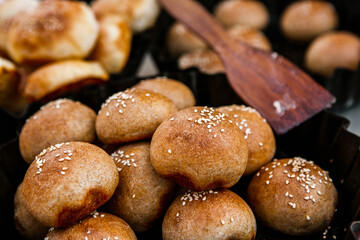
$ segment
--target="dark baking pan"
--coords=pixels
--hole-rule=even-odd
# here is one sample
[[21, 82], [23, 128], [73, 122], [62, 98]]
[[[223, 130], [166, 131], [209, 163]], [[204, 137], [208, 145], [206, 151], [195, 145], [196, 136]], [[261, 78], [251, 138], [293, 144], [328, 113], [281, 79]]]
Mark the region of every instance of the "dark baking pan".
[[[265, 227], [258, 223], [257, 239], [277, 240], [290, 239], [321, 239], [325, 236], [329, 239], [353, 239], [349, 229], [352, 222], [360, 219], [360, 162], [360, 137], [346, 130], [349, 124], [348, 120], [332, 113], [324, 111], [284, 135], [276, 136], [277, 145], [276, 158], [300, 156], [312, 160], [323, 168], [329, 171], [339, 194], [339, 203], [334, 220], [324, 236], [324, 232], [304, 237], [293, 237], [281, 234]], [[25, 117], [21, 119], [5, 118], [0, 118], [0, 126], [8, 126], [10, 133], [15, 132], [10, 140], [0, 145], [0, 200], [0, 225], [8, 239], [21, 239], [14, 226], [13, 217], [13, 198], [17, 187], [22, 180], [28, 166], [21, 157], [18, 147], [18, 139], [17, 135], [26, 118], [40, 107], [34, 105]], [[201, 76], [192, 72], [168, 72], [161, 75], [182, 81], [191, 88], [197, 98], [197, 105], [215, 106], [211, 103], [206, 104], [205, 99], [199, 97], [205, 95], [214, 101], [219, 98], [218, 105], [233, 104], [235, 99], [227, 99], [228, 93], [217, 89], [215, 85], [209, 84], [207, 88], [203, 88], [204, 81]], [[102, 102], [109, 96], [118, 91], [128, 88], [137, 83], [141, 79], [129, 78], [111, 82], [96, 89], [89, 89], [81, 94], [74, 94], [71, 98], [82, 102], [98, 111]], [[139, 239], [161, 239], [161, 219], [154, 228], [144, 233], [137, 235]], [[244, 177], [231, 189], [246, 200], [244, 192], [251, 177]], [[235, 101], [240, 104], [241, 100]]]
[[[300, 44], [294, 43], [285, 39], [280, 30], [279, 25], [279, 19], [284, 9], [293, 1], [289, 0], [258, 0], [263, 2], [269, 11], [270, 17], [269, 25], [263, 31], [270, 41], [272, 45], [273, 51], [278, 53], [286, 57], [306, 72], [307, 71], [304, 65], [304, 54], [309, 44]], [[337, 98], [337, 102], [333, 106], [331, 111], [341, 111], [353, 106], [360, 102], [360, 65], [357, 70], [353, 71], [342, 69], [337, 69], [333, 75], [329, 77], [324, 77], [307, 72], [318, 82], [325, 87]], [[169, 28], [174, 21], [165, 11], [162, 11], [154, 30], [151, 39], [150, 51], [160, 71], [179, 70], [177, 63], [177, 59], [172, 58], [166, 48], [166, 34]], [[337, 30], [344, 30], [352, 32], [358, 35], [360, 34], [360, 25], [358, 24], [360, 20], [360, 1], [356, 0], [327, 0], [333, 4], [339, 14], [340, 24]], [[204, 0], [199, 0], [211, 13], [215, 6], [221, 0], [214, 0], [210, 1]], [[196, 68], [191, 70], [199, 72]], [[229, 85], [224, 82], [224, 87]]]

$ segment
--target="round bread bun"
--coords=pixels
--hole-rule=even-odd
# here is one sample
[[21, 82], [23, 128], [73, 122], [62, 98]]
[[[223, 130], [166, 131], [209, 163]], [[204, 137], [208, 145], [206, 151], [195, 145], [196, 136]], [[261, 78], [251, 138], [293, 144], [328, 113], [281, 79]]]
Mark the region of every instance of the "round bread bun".
[[201, 240], [214, 239], [212, 240], [229, 239], [248, 240], [255, 239], [256, 231], [256, 221], [251, 209], [241, 197], [229, 190], [225, 189], [198, 192], [188, 191], [183, 195], [176, 198], [171, 205], [165, 215], [162, 226], [163, 240], [178, 240], [182, 239]]
[[114, 214], [123, 219], [128, 223], [135, 232], [143, 232], [148, 230], [153, 227], [158, 220], [163, 217], [172, 200], [175, 184], [159, 176], [152, 167], [150, 159], [150, 142], [142, 142], [140, 143], [135, 143], [123, 146], [117, 149], [111, 156], [117, 165], [119, 172], [119, 184], [113, 196], [105, 205], [108, 212]]
[[356, 35], [349, 32], [330, 32], [320, 36], [313, 40], [306, 51], [305, 56], [305, 66], [310, 72], [318, 74], [325, 77], [329, 77], [333, 74], [336, 69], [342, 69], [354, 70], [358, 68], [360, 60], [360, 38]]
[[269, 19], [269, 13], [266, 7], [263, 3], [259, 1], [247, 0], [228, 0], [226, 1], [222, 1], [215, 7], [214, 12], [215, 17], [227, 28], [237, 24], [249, 26], [256, 29], [264, 29], [268, 25]]
[[108, 98], [101, 108], [96, 119], [96, 131], [97, 135], [102, 142], [106, 144], [117, 144], [151, 138], [157, 127], [167, 118], [173, 113], [177, 111], [176, 107], [172, 101], [161, 94], [145, 90], [137, 89], [127, 89], [126, 91], [122, 91], [115, 94]]
[[15, 18], [27, 12], [28, 12], [32, 11], [38, 6], [39, 2], [38, 0], [8, 0], [0, 2], [0, 53], [7, 55], [6, 54], [6, 45], [8, 33], [10, 27]]
[[271, 51], [272, 47], [270, 42], [264, 34], [260, 31], [256, 29], [252, 28], [248, 26], [242, 25], [237, 24], [230, 27], [227, 31], [228, 33], [232, 38], [236, 40], [241, 41], [253, 47], [267, 51]]
[[53, 99], [67, 91], [89, 85], [90, 84], [97, 84], [106, 82], [109, 78], [109, 74], [104, 69], [98, 62], [79, 60], [62, 60], [64, 61], [59, 61], [42, 66], [30, 74], [27, 79], [25, 87], [24, 94], [29, 101], [35, 101], [47, 99]]
[[60, 228], [50, 229], [49, 233], [46, 235], [45, 239], [52, 240], [75, 239], [107, 239], [111, 240], [115, 239], [124, 240], [135, 240], [137, 239], [135, 234], [128, 224], [123, 220], [113, 215], [108, 213], [99, 212], [95, 212], [81, 221], [67, 228]]
[[91, 6], [97, 18], [100, 19], [106, 16], [115, 15], [123, 17], [129, 24], [133, 32], [136, 33], [142, 32], [152, 27], [155, 23], [158, 16], [160, 12], [160, 8], [159, 4], [157, 0], [96, 0], [91, 3]]
[[211, 75], [225, 73], [224, 65], [223, 64], [220, 58], [217, 53], [210, 49], [198, 49], [193, 51], [192, 51], [181, 55], [178, 60], [178, 65], [180, 69], [198, 68], [200, 72]]
[[337, 192], [328, 173], [312, 162], [299, 157], [288, 159], [275, 160], [264, 166], [252, 179], [247, 189], [248, 203], [254, 212], [256, 219], [268, 227], [283, 233], [296, 236], [312, 234], [324, 230], [330, 223], [334, 214], [337, 201]]
[[10, 61], [4, 58], [0, 57], [0, 107], [4, 107], [5, 108], [10, 105], [12, 101], [16, 96], [18, 91], [18, 87], [20, 79], [20, 76], [17, 67]]
[[125, 66], [128, 60], [130, 53], [131, 47], [132, 33], [126, 21], [122, 17], [114, 15], [110, 15], [100, 19], [99, 21], [100, 29], [98, 40], [93, 53], [91, 59], [98, 61], [103, 65], [107, 72], [115, 74], [121, 72]]
[[166, 40], [166, 42], [167, 48], [170, 54], [175, 58], [186, 52], [190, 52], [197, 49], [203, 49], [207, 47], [207, 44], [187, 27], [181, 23], [179, 22], [175, 22], [170, 28], [167, 33]]
[[15, 227], [16, 229], [25, 239], [32, 240], [44, 239], [48, 231], [49, 227], [47, 227], [42, 224], [31, 215], [24, 205], [23, 201], [22, 191], [21, 193], [22, 184], [20, 184], [15, 194], [14, 201], [14, 215]]
[[119, 178], [116, 165], [110, 156], [100, 148], [92, 144], [81, 142], [69, 142], [65, 143], [60, 143], [43, 150], [40, 154], [36, 156], [35, 160], [29, 167], [25, 175], [23, 183], [22, 192], [25, 206], [33, 216], [46, 226], [61, 227], [69, 226], [79, 220], [86, 216], [108, 201], [115, 191], [119, 181]]
[[236, 184], [244, 172], [246, 167], [248, 155], [248, 149], [242, 133], [227, 115], [217, 111], [212, 108], [204, 107], [191, 107], [179, 111], [172, 115], [172, 117], [163, 122], [156, 130], [151, 141], [150, 155], [152, 164], [156, 172], [161, 176], [182, 186], [195, 191], [199, 191], [220, 188], [228, 188]]
[[219, 111], [225, 113], [231, 117], [233, 121], [240, 129], [243, 132], [245, 140], [248, 146], [249, 153], [247, 165], [245, 170], [244, 175], [249, 175], [260, 169], [262, 166], [271, 161], [274, 156], [276, 148], [275, 139], [274, 135], [270, 126], [262, 116], [253, 108], [242, 105], [230, 105], [228, 106], [223, 106], [216, 109]]
[[93, 142], [95, 139], [95, 125], [96, 113], [91, 109], [85, 105], [79, 102], [75, 102], [69, 99], [58, 99], [58, 100], [50, 102], [42, 107], [27, 120], [20, 133], [19, 138], [19, 144], [20, 152], [25, 161], [30, 164], [43, 149], [55, 144], [70, 141], [74, 141]]
[[91, 9], [85, 2], [62, 0], [64, 1], [41, 1], [37, 8], [32, 11], [22, 15], [14, 20], [9, 30], [6, 48], [9, 55], [15, 62], [23, 64], [41, 64], [53, 61], [72, 58], [83, 58], [89, 55], [94, 46], [98, 36], [99, 26]]
[[335, 9], [331, 3], [326, 1], [321, 1], [305, 0], [303, 1], [296, 1], [287, 6], [282, 14], [280, 18], [280, 27], [285, 37], [291, 40], [299, 42], [307, 42], [324, 33], [331, 30], [335, 29], [338, 25], [338, 15]]
[[152, 91], [163, 95], [173, 101], [178, 110], [193, 106], [195, 105], [195, 99], [194, 95], [188, 86], [181, 82], [176, 80], [165, 77], [157, 77], [150, 79], [142, 80], [141, 82], [134, 86], [134, 88]]

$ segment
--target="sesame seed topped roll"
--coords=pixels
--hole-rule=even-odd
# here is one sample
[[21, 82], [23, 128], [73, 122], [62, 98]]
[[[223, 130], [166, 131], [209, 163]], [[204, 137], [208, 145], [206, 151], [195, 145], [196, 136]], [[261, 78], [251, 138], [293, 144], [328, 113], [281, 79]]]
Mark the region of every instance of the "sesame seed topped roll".
[[150, 142], [140, 142], [121, 146], [115, 151], [111, 155], [118, 168], [119, 174], [119, 184], [111, 199], [105, 205], [107, 211], [125, 220], [132, 228], [136, 232], [143, 232], [152, 228], [159, 219], [163, 217], [167, 208], [172, 200], [175, 184], [159, 176], [152, 167], [150, 159]]
[[25, 206], [33, 216], [46, 226], [61, 227], [68, 226], [88, 215], [109, 200], [113, 194], [119, 182], [119, 177], [115, 163], [105, 151], [94, 145], [82, 142], [67, 142], [55, 145], [43, 150], [40, 154], [36, 156], [35, 160], [29, 167], [25, 175], [23, 183], [22, 192]]
[[227, 188], [232, 186], [238, 181], [245, 170], [248, 156], [248, 149], [243, 134], [228, 116], [211, 108], [205, 107], [191, 107], [182, 110], [174, 114], [160, 125], [154, 134], [151, 142], [150, 151], [151, 160], [155, 170], [161, 176], [180, 185], [196, 191], [207, 190], [222, 187]]
[[43, 240], [52, 240], [73, 239], [77, 239], [90, 240], [94, 239], [111, 240], [135, 240], [137, 239], [135, 234], [128, 224], [123, 220], [113, 215], [108, 213], [98, 212], [94, 212], [83, 220], [67, 228], [51, 228], [46, 236]]
[[198, 192], [188, 191], [183, 195], [176, 198], [171, 205], [165, 215], [162, 226], [163, 240], [178, 240], [182, 239], [195, 240], [203, 240], [212, 239], [214, 240], [227, 239], [250, 240], [255, 239], [256, 231], [256, 221], [251, 209], [242, 198], [230, 190], [222, 189]]
[[276, 148], [274, 135], [270, 126], [264, 118], [253, 108], [242, 105], [231, 105], [227, 106], [223, 106], [216, 109], [219, 111], [225, 113], [229, 116], [240, 129], [243, 133], [249, 149], [249, 154], [247, 166], [244, 175], [249, 175], [255, 172], [261, 168], [265, 164], [272, 160], [274, 156]]
[[145, 90], [135, 89], [129, 89], [118, 93], [117, 93], [108, 98], [101, 108], [96, 119], [96, 132], [99, 138], [103, 143], [110, 144], [117, 144], [151, 138], [157, 127], [167, 118], [173, 113], [177, 111], [176, 107], [172, 101], [161, 94]]
[[59, 100], [52, 101], [45, 105], [28, 119], [25, 124], [20, 133], [19, 140], [19, 145], [21, 154], [25, 161], [30, 164], [41, 151], [51, 145], [54, 145], [63, 142], [73, 141], [92, 142], [95, 140], [95, 123], [96, 113], [90, 108], [82, 103], [67, 99], [57, 99]]
[[268, 227], [289, 235], [306, 235], [318, 232], [324, 230], [330, 223], [334, 215], [335, 209], [337, 202], [337, 191], [328, 173], [312, 162], [299, 157], [295, 157], [290, 159], [275, 160], [262, 167], [261, 170], [254, 175], [247, 189], [248, 202], [258, 220]]
[[179, 81], [165, 77], [158, 77], [150, 79], [142, 80], [141, 82], [134, 86], [134, 88], [147, 90], [159, 93], [163, 95], [173, 101], [176, 106], [178, 110], [193, 106], [195, 105], [195, 98], [192, 92], [189, 87], [188, 87], [183, 83]]

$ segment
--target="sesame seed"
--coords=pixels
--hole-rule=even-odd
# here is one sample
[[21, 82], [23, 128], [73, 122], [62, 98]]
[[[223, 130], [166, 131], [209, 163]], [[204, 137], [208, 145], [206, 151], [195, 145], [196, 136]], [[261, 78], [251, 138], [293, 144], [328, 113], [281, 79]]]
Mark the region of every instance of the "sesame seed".
[[176, 215], [176, 217], [179, 217], [179, 212], [177, 212]]
[[171, 154], [172, 153], [171, 149], [168, 149], [168, 153]]
[[232, 217], [230, 218], [231, 222], [234, 222], [234, 218]]
[[224, 220], [223, 220], [221, 220], [221, 224], [223, 224], [224, 226], [225, 222]]
[[63, 175], [65, 175], [65, 172], [63, 171], [59, 172]]
[[289, 180], [285, 180], [287, 181], [284, 183], [289, 184]]
[[267, 180], [266, 183], [267, 186], [269, 184], [269, 180]]
[[258, 178], [260, 176], [260, 172], [259, 171], [256, 175]]
[[307, 215], [306, 218], [309, 222], [311, 220], [310, 216]]
[[131, 196], [133, 197], [131, 198], [135, 198], [135, 194]]

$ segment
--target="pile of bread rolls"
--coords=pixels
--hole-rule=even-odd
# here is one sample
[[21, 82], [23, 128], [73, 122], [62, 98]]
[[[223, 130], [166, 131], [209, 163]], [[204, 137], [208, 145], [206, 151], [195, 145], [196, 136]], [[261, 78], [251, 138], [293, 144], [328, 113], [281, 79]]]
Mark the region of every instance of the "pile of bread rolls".
[[[303, 64], [308, 71], [323, 77], [331, 77], [336, 69], [340, 68], [352, 70], [357, 69], [360, 61], [360, 37], [348, 31], [344, 31], [336, 30], [340, 20], [337, 11], [331, 3], [327, 1], [309, 0], [304, 1], [296, 1], [289, 3], [279, 17], [278, 27], [281, 31], [282, 35], [290, 42], [301, 45], [307, 45]], [[269, 12], [265, 5], [259, 1], [247, 0], [225, 0], [218, 3], [214, 8], [213, 13], [215, 17], [227, 30], [230, 36], [251, 46], [267, 51], [271, 51], [271, 43], [261, 31], [266, 29], [269, 24], [270, 16]], [[208, 48], [207, 44], [186, 27], [176, 21], [168, 30], [166, 41], [168, 50], [171, 55], [178, 59], [178, 65], [180, 69], [197, 68], [202, 72], [208, 74], [224, 73], [225, 71], [221, 61], [215, 52]], [[271, 32], [267, 31], [268, 34], [277, 34]]]
[[109, 74], [121, 73], [127, 63], [131, 49], [132, 36], [153, 26], [160, 10], [157, 0], [140, 0], [136, 1], [124, 0], [95, 0], [90, 5], [83, 1], [57, 0], [7, 0], [0, 3], [0, 65], [1, 69], [0, 82], [0, 107], [12, 112], [18, 113], [25, 108], [27, 104], [36, 101], [52, 99], [65, 91], [93, 83], [99, 83], [106, 82], [109, 78]]
[[[324, 230], [332, 220], [337, 200], [337, 193], [328, 173], [312, 162], [298, 157], [290, 159], [274, 160], [276, 146], [274, 134], [266, 121], [255, 109], [241, 105], [229, 105], [216, 108], [197, 106], [192, 91], [182, 82], [164, 77], [143, 80], [129, 89], [115, 93], [104, 102], [98, 113], [81, 103], [66, 99], [52, 100], [27, 119], [19, 137], [19, 148], [24, 160], [30, 164], [23, 181], [18, 188], [14, 201], [16, 227], [21, 235], [28, 239], [137, 239], [138, 234], [148, 231], [161, 224], [162, 239], [255, 239], [258, 221], [275, 230], [292, 235], [305, 235]], [[247, 196], [242, 196], [229, 189], [241, 181], [242, 176], [252, 176]]]

